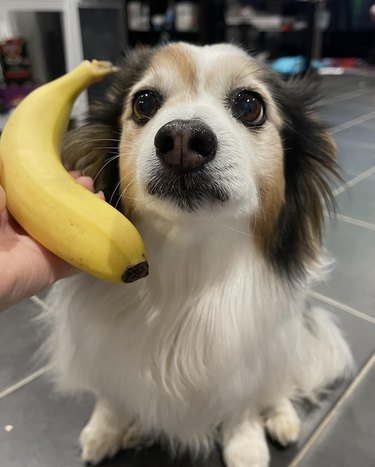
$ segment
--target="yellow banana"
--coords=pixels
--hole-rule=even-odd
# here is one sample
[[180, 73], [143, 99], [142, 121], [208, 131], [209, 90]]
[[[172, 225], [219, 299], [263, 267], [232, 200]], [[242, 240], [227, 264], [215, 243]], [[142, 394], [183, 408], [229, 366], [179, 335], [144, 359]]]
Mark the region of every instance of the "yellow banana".
[[84, 61], [75, 69], [63, 76], [38, 88], [25, 98], [14, 111], [7, 122], [0, 140], [0, 156], [1, 160], [0, 181], [6, 192], [8, 209], [21, 226], [35, 239], [48, 249], [71, 264], [99, 278], [113, 282], [131, 282], [148, 274], [148, 267], [145, 259], [143, 242], [137, 230], [130, 221], [108, 204], [75, 182], [64, 168], [60, 160], [61, 145], [73, 103], [80, 92], [93, 82], [100, 79], [114, 70], [109, 62]]

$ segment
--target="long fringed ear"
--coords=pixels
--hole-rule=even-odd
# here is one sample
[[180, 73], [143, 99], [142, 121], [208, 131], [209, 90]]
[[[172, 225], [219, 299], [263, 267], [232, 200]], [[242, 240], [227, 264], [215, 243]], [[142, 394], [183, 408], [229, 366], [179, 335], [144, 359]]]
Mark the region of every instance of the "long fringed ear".
[[69, 131], [64, 142], [62, 153], [62, 161], [67, 170], [80, 170], [83, 175], [87, 175], [93, 178], [96, 191], [103, 190], [107, 201], [113, 204], [117, 201], [116, 188], [119, 177], [118, 173], [117, 160], [119, 156], [118, 150], [119, 138], [119, 128], [113, 127], [99, 122], [97, 123], [88, 123], [76, 129]]
[[131, 52], [124, 61], [119, 72], [113, 75], [107, 93], [91, 107], [88, 115], [82, 126], [68, 132], [65, 139], [62, 150], [62, 161], [67, 170], [80, 170], [85, 175], [91, 176], [94, 180], [95, 189], [104, 191], [106, 200], [114, 206], [118, 206], [118, 192], [119, 172], [118, 168], [119, 146], [121, 131], [121, 117], [128, 94], [133, 85], [140, 79], [150, 62], [153, 53], [152, 49], [145, 47], [140, 47]]
[[314, 116], [313, 105], [317, 98], [317, 90], [316, 83], [304, 79], [285, 82], [273, 77], [269, 82], [271, 92], [281, 112], [284, 124], [281, 133], [283, 146], [285, 189], [285, 201], [282, 207], [271, 238], [266, 247], [266, 253], [274, 267], [289, 279], [297, 281], [306, 274], [308, 267], [318, 260], [320, 251], [323, 225], [323, 212], [325, 205], [330, 211], [335, 210], [335, 200], [331, 190], [331, 178], [340, 178], [337, 164], [335, 160], [336, 149], [334, 141], [323, 124]]

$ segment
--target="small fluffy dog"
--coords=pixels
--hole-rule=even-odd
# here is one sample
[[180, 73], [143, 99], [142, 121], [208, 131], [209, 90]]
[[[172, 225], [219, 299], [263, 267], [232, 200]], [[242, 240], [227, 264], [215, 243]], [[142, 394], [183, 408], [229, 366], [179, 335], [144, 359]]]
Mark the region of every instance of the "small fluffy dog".
[[60, 282], [51, 293], [49, 319], [51, 333], [49, 352], [58, 387], [71, 391], [92, 391], [98, 400], [91, 418], [81, 434], [82, 459], [95, 464], [122, 449], [142, 444], [156, 438], [166, 441], [172, 448], [180, 447], [207, 453], [215, 441], [220, 442], [227, 467], [264, 467], [270, 464], [265, 432], [282, 445], [296, 441], [301, 424], [292, 402], [300, 398], [313, 398], [322, 388], [347, 375], [352, 365], [351, 353], [328, 312], [306, 306], [306, 293], [312, 280], [322, 275], [321, 236], [324, 203], [333, 202], [327, 177], [335, 172], [335, 149], [333, 141], [311, 110], [315, 90], [298, 81], [284, 82], [263, 64], [234, 45], [224, 44], [202, 47], [176, 43], [153, 49], [142, 49], [132, 53], [115, 79], [109, 94], [93, 109], [84, 125], [68, 134], [64, 159], [67, 167], [95, 177], [97, 188], [105, 191], [107, 199], [133, 220], [145, 242], [150, 268], [149, 276], [131, 284], [113, 285], [82, 274]]

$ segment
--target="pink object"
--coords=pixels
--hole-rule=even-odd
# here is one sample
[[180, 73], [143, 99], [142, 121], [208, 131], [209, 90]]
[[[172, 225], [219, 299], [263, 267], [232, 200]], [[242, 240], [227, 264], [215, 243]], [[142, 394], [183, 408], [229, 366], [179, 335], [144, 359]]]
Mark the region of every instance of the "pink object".
[[34, 84], [29, 84], [21, 85], [13, 84], [8, 86], [0, 86], [0, 98], [7, 106], [11, 108], [16, 107], [23, 98], [38, 86]]

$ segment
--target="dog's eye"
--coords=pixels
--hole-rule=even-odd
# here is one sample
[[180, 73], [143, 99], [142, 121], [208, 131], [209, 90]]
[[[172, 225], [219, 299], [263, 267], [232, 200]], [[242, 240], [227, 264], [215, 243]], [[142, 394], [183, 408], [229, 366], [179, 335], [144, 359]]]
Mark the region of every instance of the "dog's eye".
[[265, 111], [264, 104], [262, 99], [257, 93], [247, 90], [241, 90], [235, 92], [231, 100], [231, 108], [233, 116], [239, 120], [245, 125], [250, 127], [254, 127], [259, 126], [263, 124], [265, 120]]
[[160, 107], [161, 103], [161, 99], [155, 92], [151, 91], [142, 91], [136, 95], [133, 101], [133, 114], [137, 122], [141, 123], [145, 123], [150, 120]]

